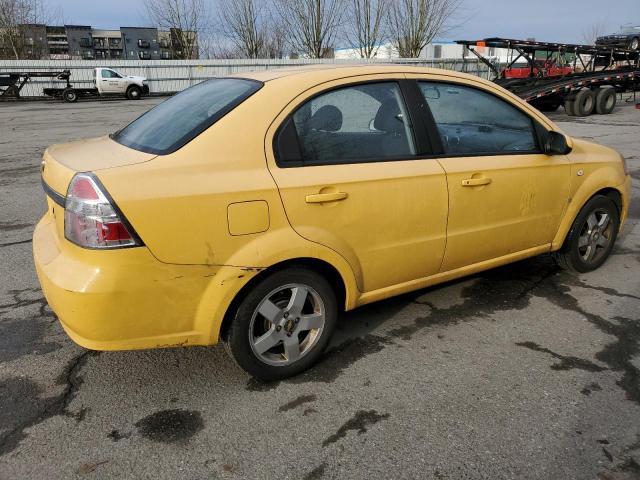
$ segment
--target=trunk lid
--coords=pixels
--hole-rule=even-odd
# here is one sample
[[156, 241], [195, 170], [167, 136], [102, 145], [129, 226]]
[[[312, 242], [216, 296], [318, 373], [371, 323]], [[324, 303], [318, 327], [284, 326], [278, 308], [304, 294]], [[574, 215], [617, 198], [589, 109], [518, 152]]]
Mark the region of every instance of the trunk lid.
[[48, 148], [43, 155], [42, 170], [43, 181], [54, 191], [64, 196], [70, 181], [74, 174], [78, 172], [91, 172], [128, 165], [146, 162], [156, 157], [156, 155], [135, 150], [119, 144], [107, 136], [97, 138], [54, 145]]

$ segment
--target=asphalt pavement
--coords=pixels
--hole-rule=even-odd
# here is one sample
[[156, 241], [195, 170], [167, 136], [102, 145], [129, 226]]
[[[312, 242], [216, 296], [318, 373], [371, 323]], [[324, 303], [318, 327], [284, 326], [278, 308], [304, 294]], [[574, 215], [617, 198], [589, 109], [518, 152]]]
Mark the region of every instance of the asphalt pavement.
[[546, 255], [361, 308], [341, 316], [338, 335], [321, 363], [309, 372], [289, 380], [266, 384], [251, 379], [230, 360], [221, 347], [102, 353], [86, 351], [68, 339], [44, 300], [32, 265], [31, 242], [32, 229], [46, 208], [38, 171], [42, 153], [49, 144], [108, 134], [162, 100], [146, 99], [138, 101], [0, 103], [0, 478], [104, 478], [401, 479], [640, 479], [640, 111], [625, 103], [611, 115], [569, 119], [561, 111], [551, 116], [567, 133], [617, 148], [626, 157], [633, 176], [633, 197], [630, 218], [609, 261], [597, 271], [579, 276], [560, 271]]

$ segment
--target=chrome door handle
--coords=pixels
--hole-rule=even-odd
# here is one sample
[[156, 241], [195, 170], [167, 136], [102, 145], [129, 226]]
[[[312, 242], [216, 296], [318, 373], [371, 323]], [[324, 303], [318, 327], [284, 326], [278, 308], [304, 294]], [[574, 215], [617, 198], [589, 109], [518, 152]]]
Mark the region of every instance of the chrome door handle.
[[345, 200], [348, 196], [348, 194], [344, 192], [335, 192], [333, 193], [323, 193], [308, 195], [305, 198], [306, 203], [322, 203], [338, 201]]
[[469, 178], [471, 179], [466, 179], [462, 180], [462, 186], [468, 187], [488, 185], [492, 182], [491, 178]]

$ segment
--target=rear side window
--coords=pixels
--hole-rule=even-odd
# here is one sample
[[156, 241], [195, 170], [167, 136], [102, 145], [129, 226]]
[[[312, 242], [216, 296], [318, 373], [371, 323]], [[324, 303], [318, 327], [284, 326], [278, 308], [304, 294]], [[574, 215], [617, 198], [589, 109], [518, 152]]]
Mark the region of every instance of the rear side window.
[[288, 122], [282, 128], [276, 145], [280, 152], [289, 152], [279, 156], [280, 163], [285, 167], [288, 159], [297, 164], [311, 165], [368, 162], [396, 159], [407, 159], [416, 155], [412, 130], [399, 85], [395, 82], [382, 82], [355, 85], [333, 90], [315, 97], [299, 107]]
[[433, 116], [442, 141], [445, 154], [454, 155], [474, 155], [537, 152], [538, 148], [532, 119], [523, 112], [494, 95], [475, 88], [452, 84], [433, 82], [418, 82]]
[[224, 78], [206, 81], [185, 90], [158, 105], [112, 136], [115, 141], [130, 148], [154, 154], [166, 154], [176, 151], [212, 125], [262, 87], [262, 82], [244, 79]]

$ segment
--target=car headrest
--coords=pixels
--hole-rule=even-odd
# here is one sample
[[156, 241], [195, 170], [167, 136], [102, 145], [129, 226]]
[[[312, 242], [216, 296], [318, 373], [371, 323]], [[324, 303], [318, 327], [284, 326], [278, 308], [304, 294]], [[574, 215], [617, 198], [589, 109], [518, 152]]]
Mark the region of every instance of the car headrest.
[[309, 120], [308, 127], [311, 129], [330, 132], [335, 132], [340, 130], [342, 126], [343, 120], [342, 112], [334, 105], [325, 105], [316, 111]]
[[393, 99], [389, 99], [382, 103], [376, 115], [374, 122], [374, 127], [378, 130], [390, 133], [402, 133], [404, 130], [404, 125], [402, 120], [399, 116], [401, 113], [397, 100]]

